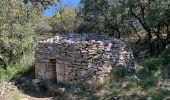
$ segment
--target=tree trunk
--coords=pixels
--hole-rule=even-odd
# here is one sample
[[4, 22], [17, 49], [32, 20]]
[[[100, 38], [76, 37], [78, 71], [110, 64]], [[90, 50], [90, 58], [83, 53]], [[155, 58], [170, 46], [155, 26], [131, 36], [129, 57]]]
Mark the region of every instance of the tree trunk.
[[121, 36], [119, 29], [118, 27], [116, 30], [118, 34], [118, 37], [120, 40]]
[[157, 39], [160, 39], [160, 33], [161, 27], [159, 23], [157, 30]]
[[147, 37], [148, 35], [148, 40], [151, 41], [152, 37], [151, 30], [147, 30], [148, 34]]
[[134, 27], [132, 23], [130, 23], [130, 25], [134, 31], [140, 41], [142, 40], [140, 36], [137, 32], [136, 28]]
[[149, 52], [151, 56], [155, 54], [154, 52], [155, 50], [154, 51], [154, 46], [152, 42], [151, 41], [152, 37], [151, 30], [148, 30], [148, 36], [149, 48]]

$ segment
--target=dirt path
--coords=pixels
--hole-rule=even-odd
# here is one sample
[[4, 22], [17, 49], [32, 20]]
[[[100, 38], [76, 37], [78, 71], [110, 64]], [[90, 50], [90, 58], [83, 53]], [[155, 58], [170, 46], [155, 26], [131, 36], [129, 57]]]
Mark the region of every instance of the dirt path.
[[0, 83], [0, 100], [51, 100], [52, 98], [53, 97], [48, 97], [46, 93], [44, 92], [36, 92], [24, 93], [23, 91], [19, 91], [16, 86], [13, 85], [9, 83]]
[[[52, 97], [36, 97], [25, 95], [24, 93], [17, 91], [19, 92], [9, 92], [8, 94], [4, 95], [2, 96], [4, 97], [0, 97], [0, 100], [51, 100], [54, 98]], [[39, 95], [41, 94], [36, 94]]]

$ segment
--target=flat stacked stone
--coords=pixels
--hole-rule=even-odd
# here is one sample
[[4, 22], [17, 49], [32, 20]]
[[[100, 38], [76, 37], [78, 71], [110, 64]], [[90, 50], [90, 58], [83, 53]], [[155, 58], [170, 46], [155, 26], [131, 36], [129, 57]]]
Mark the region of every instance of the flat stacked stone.
[[[132, 51], [125, 43], [118, 39], [116, 39], [106, 35], [88, 34], [67, 34], [69, 35], [59, 36], [55, 36], [57, 37], [46, 39], [48, 40], [39, 41], [37, 46], [35, 55], [36, 63], [35, 69], [36, 77], [40, 79], [47, 80], [54, 80], [56, 77], [56, 81], [65, 83], [72, 84], [79, 82], [83, 80], [87, 80], [94, 76], [98, 77], [111, 73], [111, 72], [114, 68], [116, 66], [120, 65], [126, 68], [127, 70], [132, 68], [134, 64], [134, 60], [133, 56]], [[56, 68], [52, 68], [49, 63], [50, 59], [56, 60]]]

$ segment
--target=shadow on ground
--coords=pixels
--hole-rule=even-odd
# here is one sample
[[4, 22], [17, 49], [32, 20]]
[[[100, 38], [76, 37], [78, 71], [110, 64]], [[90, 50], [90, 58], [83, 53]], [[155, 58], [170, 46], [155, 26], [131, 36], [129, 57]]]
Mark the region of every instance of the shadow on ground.
[[30, 67], [27, 71], [23, 72], [19, 72], [14, 76], [10, 79], [10, 82], [15, 85], [18, 89], [20, 91], [26, 95], [30, 96], [31, 97], [40, 98], [44, 98], [51, 97], [47, 94], [47, 90], [46, 87], [44, 87], [42, 83], [36, 83], [38, 84], [33, 83], [33, 79], [35, 79], [34, 66]]

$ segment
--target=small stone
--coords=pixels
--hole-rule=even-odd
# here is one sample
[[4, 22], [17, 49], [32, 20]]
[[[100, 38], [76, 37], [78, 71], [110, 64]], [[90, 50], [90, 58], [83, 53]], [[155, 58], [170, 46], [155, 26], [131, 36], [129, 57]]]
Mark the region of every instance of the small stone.
[[98, 71], [102, 71], [104, 69], [102, 67], [98, 67]]
[[62, 92], [65, 92], [65, 88], [59, 88], [58, 90]]
[[122, 85], [122, 88], [127, 88], [129, 83], [128, 82], [124, 82]]
[[112, 95], [111, 100], [118, 100], [118, 97], [117, 96], [113, 96]]
[[34, 85], [39, 84], [41, 81], [38, 79], [33, 79], [32, 82]]
[[90, 80], [87, 80], [86, 83], [90, 86], [94, 83]]
[[146, 100], [152, 100], [152, 97], [150, 96], [146, 98], [148, 99]]

